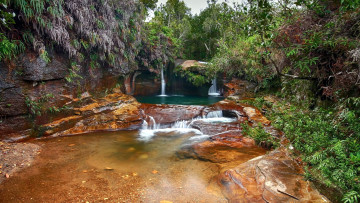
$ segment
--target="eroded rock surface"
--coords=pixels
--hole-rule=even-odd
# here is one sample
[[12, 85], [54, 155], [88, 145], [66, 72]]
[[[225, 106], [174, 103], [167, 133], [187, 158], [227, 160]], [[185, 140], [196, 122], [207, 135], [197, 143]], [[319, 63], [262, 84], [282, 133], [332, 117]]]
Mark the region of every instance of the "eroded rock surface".
[[[180, 120], [191, 120], [191, 119], [201, 115], [205, 107], [201, 106], [197, 106], [175, 105], [166, 105], [146, 104], [142, 104], [140, 109], [143, 109], [145, 115], [153, 117], [157, 123], [164, 124], [168, 124], [173, 123]], [[149, 119], [148, 117], [147, 120]]]
[[304, 180], [303, 171], [300, 165], [291, 159], [288, 155], [285, 149], [279, 149], [268, 154], [254, 159], [244, 163], [232, 169], [227, 170], [223, 172], [217, 177], [217, 181], [222, 190], [222, 192], [229, 201], [230, 202], [250, 202], [254, 203], [259, 202], [307, 202], [329, 202], [315, 189], [314, 189], [310, 182]]
[[191, 158], [209, 161], [215, 163], [226, 163], [236, 161], [244, 162], [258, 156], [265, 154], [265, 150], [256, 146], [253, 139], [242, 136], [239, 131], [234, 131], [221, 134], [215, 135], [204, 141], [195, 144], [190, 146], [186, 146], [176, 153], [180, 158]]
[[238, 104], [234, 101], [226, 100], [222, 101], [221, 101], [213, 105], [213, 108], [221, 110], [230, 110], [235, 111], [242, 117], [246, 116], [250, 122], [251, 121], [253, 123], [261, 123], [264, 125], [269, 125], [272, 123], [257, 109], [249, 105], [243, 104]]
[[74, 108], [75, 115], [74, 115], [60, 119], [48, 124], [44, 125], [45, 131], [44, 135], [47, 136], [51, 135], [56, 136], [66, 135], [81, 134], [95, 131], [116, 130], [139, 128], [142, 123], [142, 115], [139, 108], [141, 104], [139, 103], [131, 96], [120, 93], [112, 93], [103, 98], [95, 100], [90, 99], [91, 102], [78, 108]]

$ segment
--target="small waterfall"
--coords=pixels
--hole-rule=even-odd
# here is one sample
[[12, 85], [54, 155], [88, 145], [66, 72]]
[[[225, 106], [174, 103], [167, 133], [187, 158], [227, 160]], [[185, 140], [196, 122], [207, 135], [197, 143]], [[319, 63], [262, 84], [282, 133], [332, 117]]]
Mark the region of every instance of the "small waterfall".
[[152, 116], [148, 116], [150, 120], [150, 127], [149, 124], [145, 119], [143, 122], [142, 126], [142, 130], [153, 130], [160, 129], [160, 124], [157, 124], [155, 120]]
[[145, 120], [144, 120], [142, 125], [142, 129], [145, 130], [149, 129], [148, 128], [148, 122]]
[[223, 113], [220, 109], [220, 111], [215, 111], [209, 112], [206, 116], [206, 118], [218, 118], [223, 117]]
[[209, 90], [208, 93], [209, 96], [219, 96], [220, 94], [220, 93], [217, 89], [217, 85], [216, 76], [212, 81], [212, 85]]
[[156, 120], [152, 116], [148, 116], [150, 122], [144, 121], [142, 125], [142, 130], [140, 130], [138, 139], [144, 141], [150, 141], [158, 133], [178, 132], [179, 133], [195, 133], [194, 137], [190, 139], [195, 140], [204, 139], [210, 136], [204, 134], [193, 126], [196, 121], [199, 121], [207, 123], [227, 123], [236, 122], [238, 118], [229, 118], [223, 117], [222, 110], [209, 112], [206, 116], [202, 117], [196, 117], [190, 120], [183, 120], [177, 121], [171, 125], [167, 124], [162, 125], [156, 123]]
[[161, 69], [161, 95], [159, 96], [166, 96], [166, 92], [165, 91], [166, 87], [166, 83], [164, 78], [164, 74], [163, 67]]

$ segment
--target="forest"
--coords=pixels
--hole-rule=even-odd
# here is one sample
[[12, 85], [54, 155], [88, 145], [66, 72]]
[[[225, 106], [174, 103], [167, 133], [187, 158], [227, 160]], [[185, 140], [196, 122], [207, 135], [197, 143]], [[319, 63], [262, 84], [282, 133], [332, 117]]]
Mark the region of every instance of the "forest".
[[[135, 87], [136, 71], [144, 71], [157, 75], [154, 80], [159, 80], [164, 68], [179, 59], [206, 61], [206, 68], [189, 68], [175, 67], [173, 71], [192, 84], [194, 88], [211, 84], [214, 75], [225, 81], [236, 79], [247, 81], [254, 85], [253, 99], [235, 101], [256, 107], [271, 122], [271, 126], [281, 131], [284, 137], [278, 138], [267, 131], [264, 123], [252, 126], [242, 124], [242, 133], [255, 141], [257, 145], [270, 150], [275, 150], [284, 146], [289, 147], [292, 159], [298, 161], [304, 170], [303, 179], [314, 183], [321, 193], [332, 201], [349, 203], [360, 202], [360, 0], [249, 0], [237, 2], [207, 0], [207, 6], [197, 14], [191, 13], [191, 7], [181, 0], [169, 0], [164, 4], [158, 4], [157, 0], [121, 1], [110, 0], [0, 0], [0, 118], [17, 116], [30, 117], [33, 121], [19, 128], [13, 121], [11, 130], [0, 127], [0, 131], [14, 133], [13, 128], [37, 129], [31, 132], [49, 132], [38, 126], [45, 124], [46, 116], [52, 113], [71, 115], [67, 101], [59, 101], [58, 93], [48, 93], [50, 86], [42, 90], [40, 85], [60, 79], [64, 82], [56, 88], [64, 86], [80, 98], [90, 81], [107, 80], [105, 74], [116, 76], [112, 85], [96, 90], [99, 95], [121, 85], [121, 91], [130, 94], [129, 87]], [[26, 54], [40, 61], [36, 67], [44, 63], [47, 68], [59, 65], [50, 65], [58, 61], [66, 65], [66, 74], [59, 77], [59, 70], [22, 69], [19, 64]], [[7, 90], [13, 88], [9, 83], [22, 87], [21, 105], [25, 108], [22, 113], [13, 113], [12, 107], [18, 112], [23, 108], [8, 103], [19, 99], [4, 95]], [[34, 87], [39, 87], [38, 93], [30, 93]], [[92, 85], [90, 89], [98, 88], [100, 82]], [[118, 78], [123, 78], [125, 85], [120, 84]]]

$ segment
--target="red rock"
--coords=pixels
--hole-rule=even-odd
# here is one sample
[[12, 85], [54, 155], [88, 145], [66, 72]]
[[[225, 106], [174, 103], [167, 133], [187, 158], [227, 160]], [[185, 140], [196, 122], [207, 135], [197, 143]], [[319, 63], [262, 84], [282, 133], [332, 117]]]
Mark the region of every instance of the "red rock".
[[263, 116], [261, 112], [256, 108], [252, 106], [245, 104], [239, 104], [234, 101], [226, 100], [222, 101], [221, 101], [213, 105], [212, 107], [218, 110], [234, 110], [238, 112], [241, 116], [245, 116], [249, 119], [248, 120], [254, 123], [261, 123], [264, 125], [269, 125], [272, 123], [264, 116]]
[[224, 86], [224, 95], [225, 97], [232, 96], [236, 95], [242, 98], [253, 97], [254, 93], [255, 85], [247, 81], [233, 78], [229, 83], [225, 83]]
[[141, 108], [146, 116], [151, 116], [155, 119], [156, 123], [166, 124], [170, 124], [180, 120], [191, 120], [191, 119], [201, 115], [205, 107], [201, 106], [197, 106], [175, 105], [166, 105], [146, 104], [141, 104]]
[[[221, 173], [217, 178], [217, 183], [221, 188], [223, 193], [229, 202], [294, 202], [326, 202], [326, 199], [315, 189], [311, 186], [310, 182], [304, 180], [301, 167], [291, 159], [285, 149], [279, 149], [267, 155], [259, 157], [244, 163], [232, 169], [227, 170]], [[298, 198], [300, 200], [296, 200], [294, 197]]]
[[243, 137], [239, 131], [232, 132], [226, 133], [213, 136], [203, 142], [197, 143], [191, 146], [186, 147], [177, 152], [177, 155], [182, 158], [193, 158], [210, 161], [216, 163], [224, 163], [234, 161], [239, 161], [244, 162], [258, 156], [265, 154], [265, 150], [261, 148], [256, 146], [254, 140], [250, 138]]
[[131, 96], [120, 93], [114, 93], [106, 96], [106, 97], [94, 100], [84, 105], [74, 109], [76, 112], [80, 112], [80, 115], [66, 117], [47, 124], [42, 126], [46, 129], [44, 135], [46, 136], [53, 135], [58, 136], [67, 135], [82, 134], [95, 131], [119, 130], [140, 127], [142, 123], [142, 115], [139, 108], [140, 104]]

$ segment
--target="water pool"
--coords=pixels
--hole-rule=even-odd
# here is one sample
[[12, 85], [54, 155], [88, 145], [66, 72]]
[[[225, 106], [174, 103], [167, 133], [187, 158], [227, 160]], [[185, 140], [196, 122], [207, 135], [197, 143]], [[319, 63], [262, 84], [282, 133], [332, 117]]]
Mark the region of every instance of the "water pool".
[[142, 103], [157, 104], [165, 104], [186, 105], [210, 105], [220, 101], [224, 99], [224, 97], [216, 96], [209, 96], [205, 97], [197, 96], [190, 96], [174, 95], [171, 95], [167, 96], [139, 96], [135, 97], [138, 101]]

